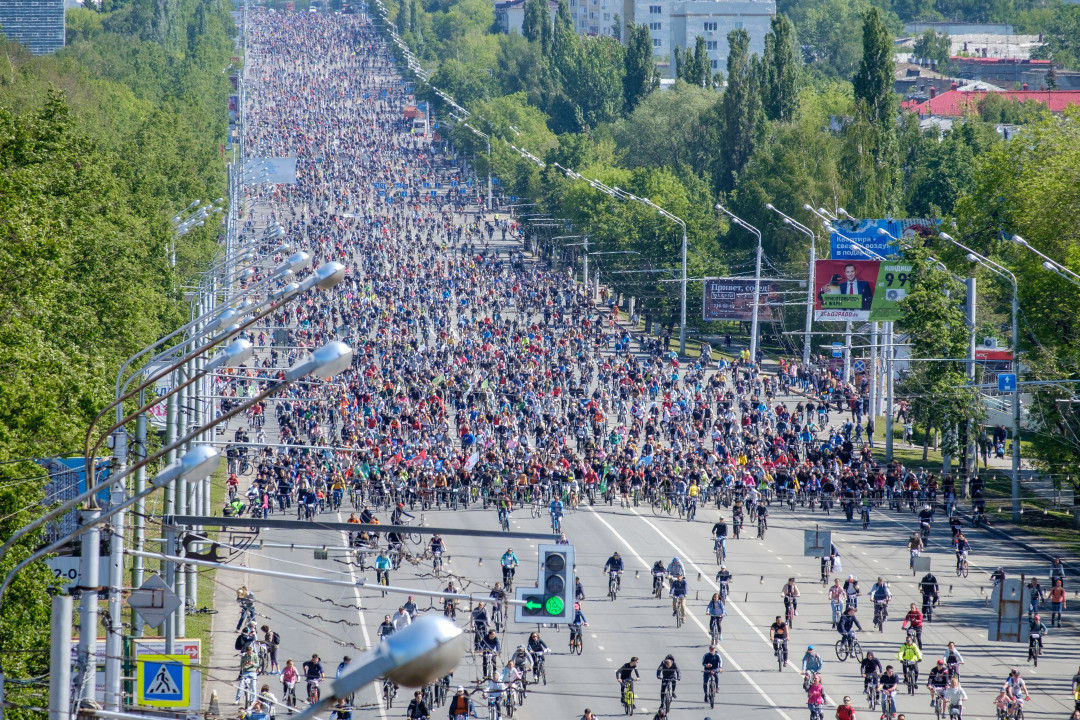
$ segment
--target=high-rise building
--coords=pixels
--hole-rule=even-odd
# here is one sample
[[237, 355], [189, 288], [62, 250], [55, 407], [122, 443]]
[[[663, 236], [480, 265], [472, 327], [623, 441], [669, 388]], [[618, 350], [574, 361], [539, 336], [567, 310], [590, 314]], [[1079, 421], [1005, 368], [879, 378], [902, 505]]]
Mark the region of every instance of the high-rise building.
[[10, 40], [24, 45], [35, 55], [49, 54], [65, 46], [65, 17], [64, 0], [0, 0], [0, 30]]

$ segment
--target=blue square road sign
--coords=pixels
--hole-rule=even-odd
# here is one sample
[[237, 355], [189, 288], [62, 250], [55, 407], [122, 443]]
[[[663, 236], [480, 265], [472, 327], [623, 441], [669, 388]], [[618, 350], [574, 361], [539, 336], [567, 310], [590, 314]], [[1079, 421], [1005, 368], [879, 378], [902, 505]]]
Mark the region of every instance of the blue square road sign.
[[188, 655], [143, 655], [138, 658], [137, 665], [136, 700], [138, 705], [156, 707], [187, 707], [190, 703], [190, 659]]
[[1015, 392], [1017, 385], [1017, 378], [1015, 373], [1003, 373], [998, 375], [998, 388], [999, 392]]

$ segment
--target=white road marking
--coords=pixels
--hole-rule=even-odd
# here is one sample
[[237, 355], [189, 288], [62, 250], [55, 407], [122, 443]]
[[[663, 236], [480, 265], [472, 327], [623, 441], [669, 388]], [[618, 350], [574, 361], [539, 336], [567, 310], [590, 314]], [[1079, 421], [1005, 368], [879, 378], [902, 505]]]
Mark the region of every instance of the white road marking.
[[[362, 608], [364, 604], [360, 591], [354, 567], [351, 563], [347, 565], [349, 574], [354, 584], [353, 592], [356, 603], [359, 609], [357, 610], [365, 647], [372, 648], [371, 640]], [[370, 691], [374, 693], [379, 713], [383, 720], [389, 720], [380, 693], [380, 685], [376, 683], [370, 686]], [[343, 531], [340, 533], [343, 538], [344, 542], [343, 544], [348, 545], [348, 534]]]
[[[748, 672], [744, 671], [731, 655], [721, 646], [719, 650], [729, 664], [738, 672], [742, 673], [743, 677], [766, 702], [777, 711], [780, 716], [786, 720], [793, 720], [753, 679]], [[647, 571], [651, 566], [600, 514], [589, 508], [595, 516], [630, 552]], [[696, 564], [689, 560], [689, 557], [669, 540], [648, 520], [631, 508], [630, 511], [647, 524], [662, 537], [674, 548], [680, 557], [687, 557], [687, 563], [699, 571], [714, 589], [718, 591], [718, 586], [708, 579], [709, 575], [705, 573]], [[711, 637], [707, 627], [692, 613], [687, 613], [688, 617], [696, 624], [707, 637]], [[769, 642], [749, 621], [741, 611], [734, 607], [729, 598], [729, 606], [733, 607], [743, 619], [764, 641]]]

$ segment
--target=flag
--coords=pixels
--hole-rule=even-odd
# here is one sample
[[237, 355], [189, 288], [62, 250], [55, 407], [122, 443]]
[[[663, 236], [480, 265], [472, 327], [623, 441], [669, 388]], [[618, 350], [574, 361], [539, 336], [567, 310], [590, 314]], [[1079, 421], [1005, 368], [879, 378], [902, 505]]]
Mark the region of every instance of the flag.
[[474, 452], [469, 458], [465, 466], [466, 470], [470, 471], [478, 464], [479, 458], [479, 452]]

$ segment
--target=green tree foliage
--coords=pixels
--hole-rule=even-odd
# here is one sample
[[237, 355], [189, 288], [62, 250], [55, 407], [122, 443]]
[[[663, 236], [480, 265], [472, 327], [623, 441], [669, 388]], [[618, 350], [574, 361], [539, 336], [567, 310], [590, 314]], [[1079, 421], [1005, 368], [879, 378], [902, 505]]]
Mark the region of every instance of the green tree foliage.
[[532, 102], [539, 103], [538, 91], [543, 77], [543, 64], [542, 47], [540, 43], [527, 40], [516, 33], [498, 35], [498, 45], [496, 65], [498, 69], [496, 74], [501, 94], [508, 95], [520, 92], [528, 92], [533, 94]]
[[942, 69], [949, 60], [951, 44], [947, 33], [939, 33], [932, 29], [927, 29], [916, 41], [913, 47], [912, 53], [915, 58], [936, 61]]
[[625, 67], [623, 80], [624, 100], [624, 112], [628, 113], [633, 112], [640, 102], [659, 85], [659, 77], [654, 64], [651, 35], [645, 23], [635, 25], [631, 23], [627, 27], [628, 41], [625, 56]]
[[[1046, 117], [1024, 128], [1012, 142], [995, 144], [977, 159], [969, 192], [956, 204], [959, 239], [981, 252], [999, 260], [1017, 275], [1021, 313], [1020, 348], [1027, 381], [1080, 378], [1080, 289], [1041, 267], [1042, 259], [1030, 251], [1002, 239], [1017, 233], [1037, 249], [1076, 272], [1080, 272], [1080, 233], [1074, 221], [1080, 211], [1080, 185], [1076, 181], [1076, 168], [1080, 166], [1080, 112], [1071, 107], [1062, 118]], [[1028, 408], [1032, 429], [1025, 438], [1036, 460], [1060, 482], [1067, 473], [1076, 481], [1075, 468], [1080, 461], [1080, 408], [1074, 403], [1057, 402], [1075, 396], [1074, 386], [1041, 385]], [[1007, 322], [1012, 287], [991, 275], [982, 280], [980, 293], [989, 296], [997, 313]]]
[[717, 106], [719, 114], [720, 151], [715, 159], [713, 179], [719, 190], [725, 191], [733, 187], [738, 174], [751, 156], [758, 138], [759, 124], [762, 118], [761, 99], [759, 92], [759, 78], [754, 74], [749, 49], [749, 36], [743, 28], [728, 33], [729, 51], [727, 62], [727, 87]]
[[764, 74], [762, 88], [763, 106], [767, 119], [783, 122], [789, 122], [793, 120], [798, 109], [802, 64], [793, 24], [785, 15], [779, 14], [772, 19], [770, 32], [766, 36], [763, 62]]
[[[869, 10], [877, 4], [867, 0], [800, 0], [787, 8], [777, 7], [779, 11], [790, 17], [798, 32], [798, 36], [809, 70], [833, 79], [849, 79], [856, 72], [862, 52], [861, 37], [857, 31]], [[892, 12], [881, 12], [887, 26], [895, 34], [902, 32], [902, 23]]]
[[[968, 354], [969, 330], [962, 304], [965, 298], [965, 287], [946, 270], [939, 269], [926, 248], [918, 246], [905, 249], [904, 259], [913, 265], [910, 282], [911, 288], [901, 305], [904, 315], [897, 328], [908, 335], [912, 358], [966, 358]], [[912, 362], [899, 390], [909, 396], [914, 421], [928, 429], [935, 428], [942, 430], [943, 450], [950, 454], [958, 454], [960, 434], [954, 431], [971, 421], [980, 422], [986, 414], [979, 390], [968, 384], [966, 366], [961, 362]]]
[[522, 32], [523, 36], [531, 42], [539, 43], [544, 54], [549, 53], [552, 40], [552, 23], [548, 7], [547, 0], [527, 0], [525, 5]]
[[1053, 10], [1047, 22], [1037, 29], [1042, 31], [1045, 44], [1032, 57], [1051, 58], [1056, 62], [1070, 69], [1080, 68], [1080, 16], [1080, 7], [1074, 4], [1058, 3], [1053, 6]]
[[1051, 115], [1046, 105], [1034, 100], [1027, 100], [1021, 103], [994, 92], [985, 94], [977, 105], [979, 118], [988, 123], [1021, 125], [1039, 121]]
[[[172, 234], [168, 218], [195, 198], [206, 201], [224, 194], [224, 166], [217, 147], [225, 140], [228, 79], [221, 71], [230, 63], [234, 28], [225, 3], [214, 0], [172, 0], [162, 4], [114, 0], [99, 11], [83, 8], [72, 11], [70, 45], [55, 56], [34, 58], [12, 44], [3, 49], [10, 72], [0, 73], [0, 363], [0, 533], [4, 538], [37, 515], [45, 480], [38, 466], [16, 460], [78, 454], [87, 425], [112, 396], [111, 385], [123, 360], [179, 324], [182, 317], [176, 290], [212, 257], [218, 228], [208, 226], [184, 236], [178, 243], [178, 268], [166, 263], [164, 248]], [[48, 570], [42, 564], [23, 571], [5, 597], [0, 617], [0, 660], [9, 679], [28, 679], [46, 672], [49, 627]], [[44, 705], [41, 688], [7, 683], [7, 700], [19, 705]], [[0, 561], [4, 573], [36, 547], [41, 535], [30, 535]], [[11, 718], [38, 716], [19, 709], [7, 709]]]
[[905, 165], [904, 190], [908, 215], [914, 217], [939, 217], [951, 215], [957, 200], [973, 185], [977, 166], [976, 159], [997, 144], [999, 137], [993, 127], [972, 118], [965, 122], [956, 124], [951, 130], [941, 133], [935, 130], [919, 133], [916, 119], [910, 116], [906, 126], [910, 135], [900, 142], [908, 154]]
[[702, 139], [705, 134], [706, 116], [717, 101], [715, 92], [690, 85], [680, 79], [670, 88], [662, 92], [653, 93], [646, 97], [629, 116], [616, 122], [611, 129], [623, 161], [627, 167], [670, 167], [679, 174], [689, 171], [700, 176], [705, 175], [712, 160]]

